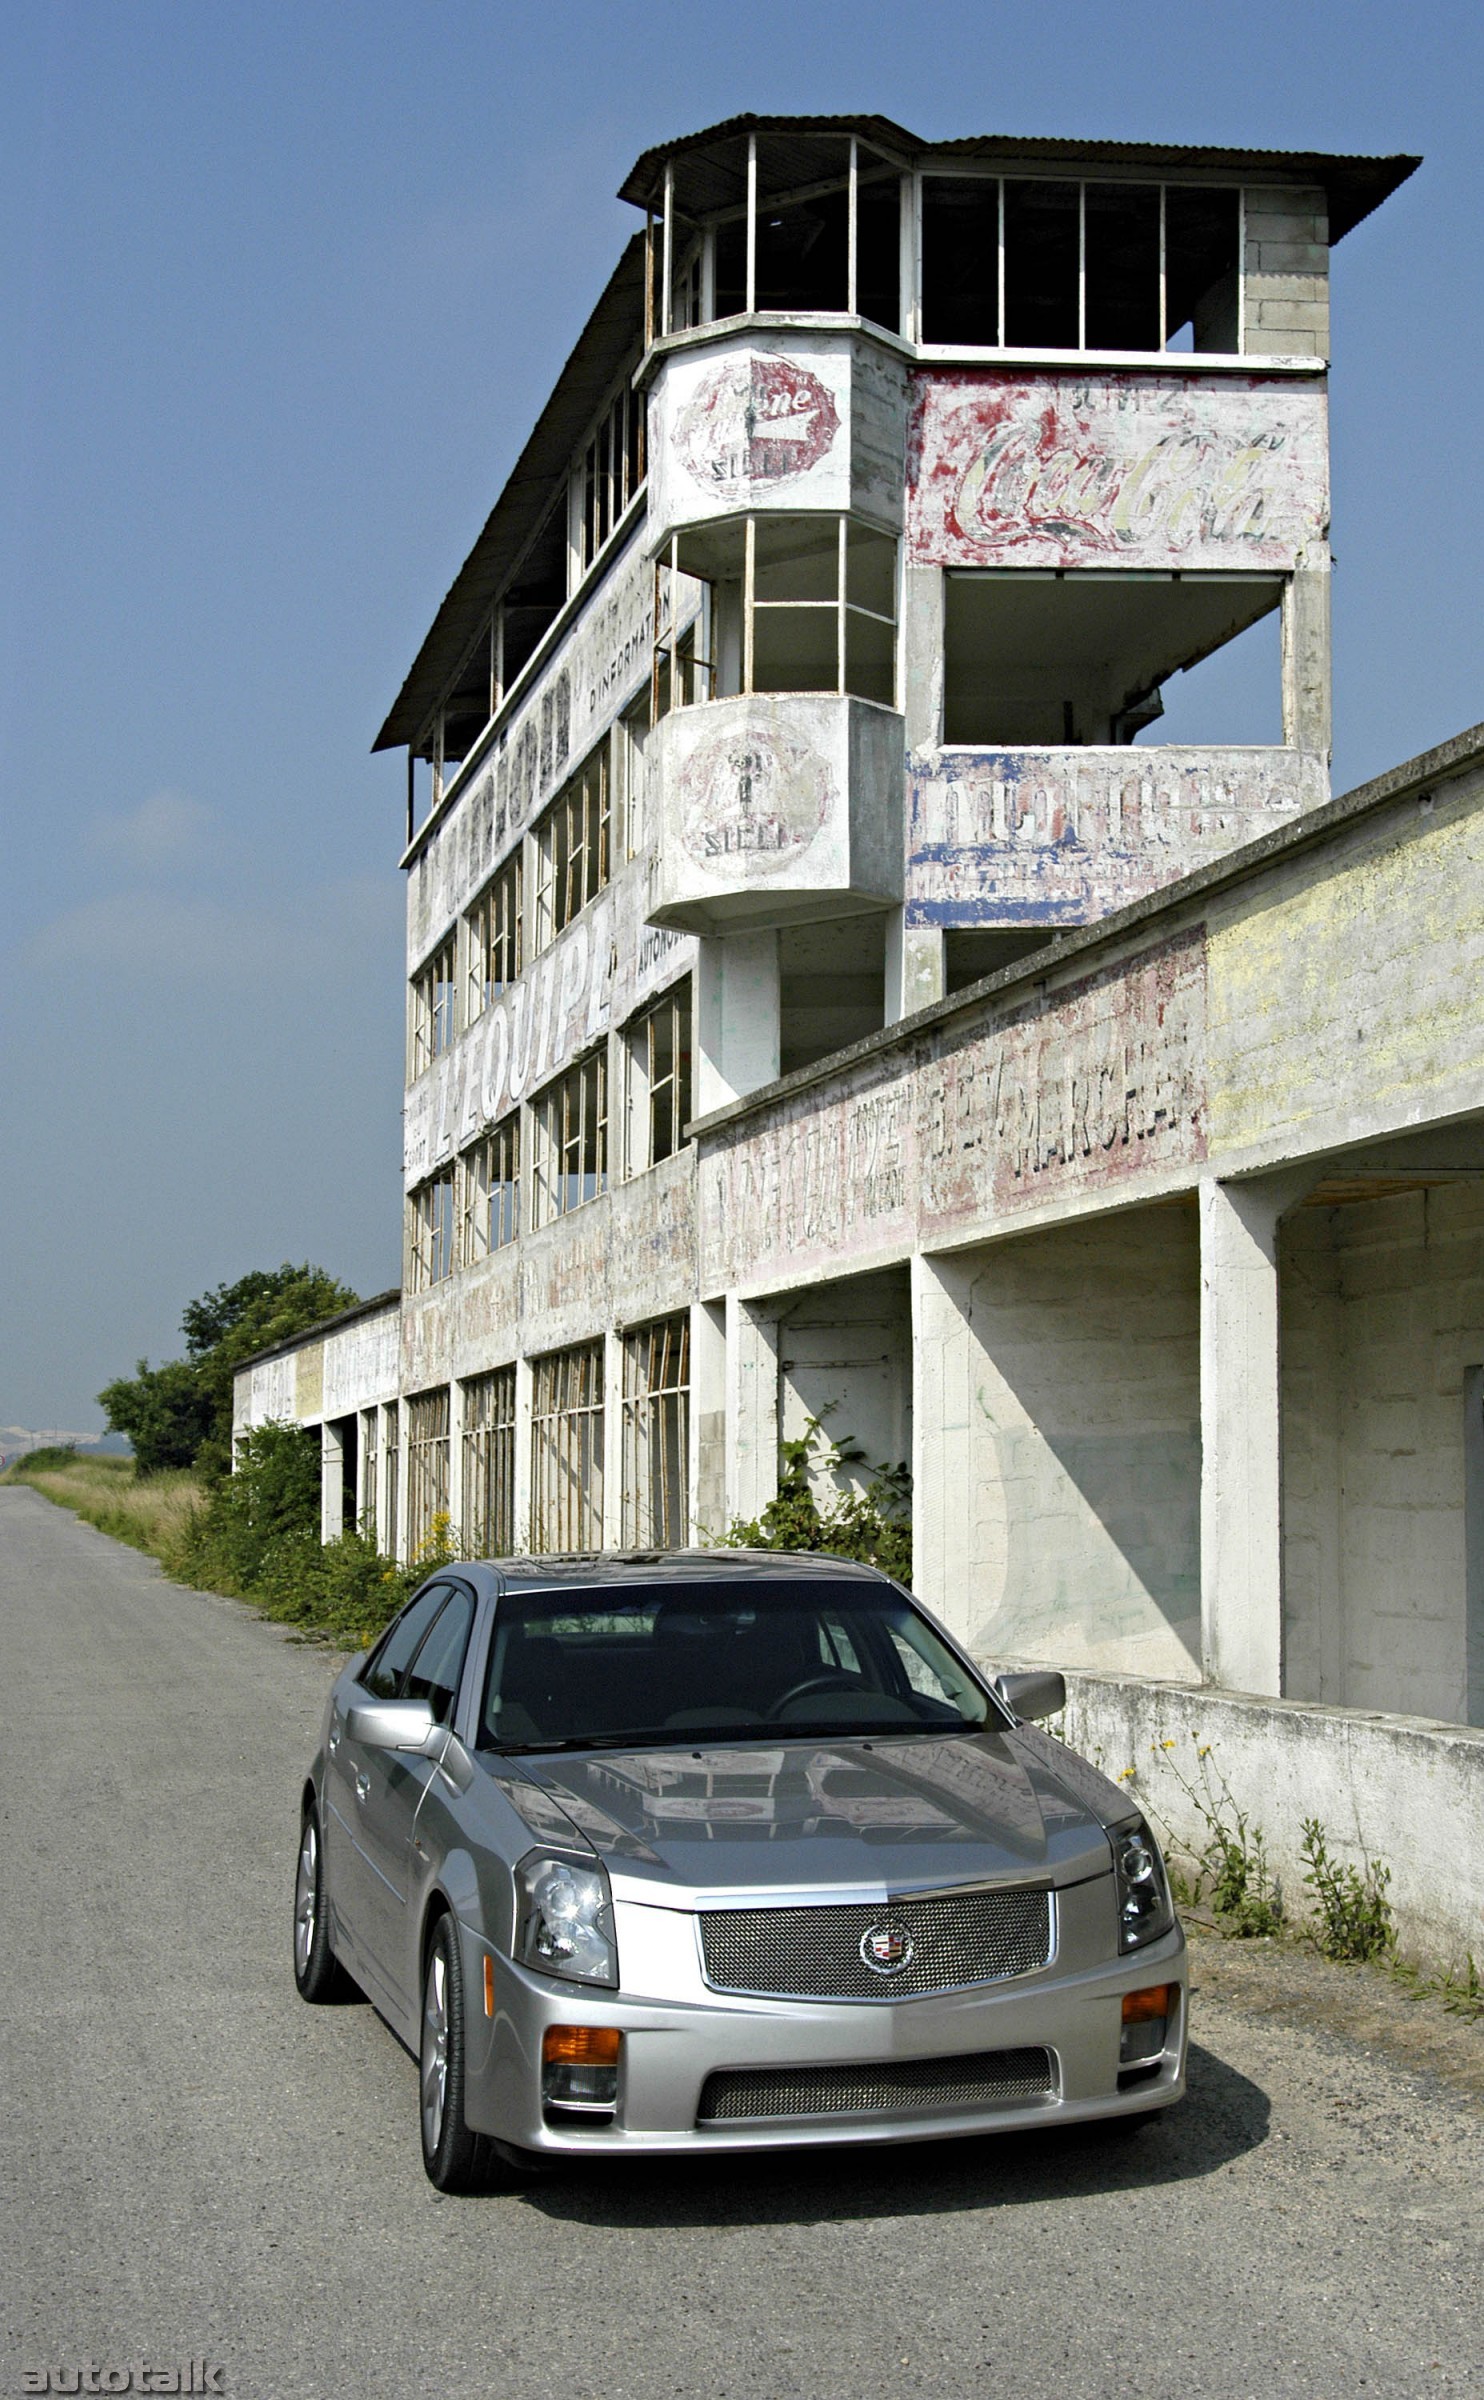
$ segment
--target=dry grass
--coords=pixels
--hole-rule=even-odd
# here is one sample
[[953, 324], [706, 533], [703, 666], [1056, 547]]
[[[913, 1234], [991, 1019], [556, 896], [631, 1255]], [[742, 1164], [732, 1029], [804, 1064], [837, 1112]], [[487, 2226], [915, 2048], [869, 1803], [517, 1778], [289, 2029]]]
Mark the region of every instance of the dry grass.
[[190, 1470], [169, 1471], [137, 1479], [133, 1460], [126, 1457], [80, 1455], [63, 1463], [32, 1466], [23, 1457], [4, 1472], [5, 1482], [23, 1482], [109, 1535], [160, 1559], [175, 1553], [181, 1543], [189, 1517], [205, 1498], [200, 1482]]

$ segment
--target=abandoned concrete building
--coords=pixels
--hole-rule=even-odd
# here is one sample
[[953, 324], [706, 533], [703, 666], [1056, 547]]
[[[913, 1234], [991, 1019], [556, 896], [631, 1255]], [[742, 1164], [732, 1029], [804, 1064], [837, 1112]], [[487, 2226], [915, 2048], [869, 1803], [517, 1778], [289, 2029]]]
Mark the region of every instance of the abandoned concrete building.
[[[1072, 1731], [1114, 1764], [1217, 1721], [1230, 1773], [1261, 1775], [1280, 1855], [1308, 1805], [1398, 1864], [1398, 1910], [1416, 1937], [1483, 1905], [1484, 1701], [1484, 730], [1334, 802], [1329, 795], [1328, 255], [1417, 161], [983, 137], [928, 146], [886, 119], [739, 118], [641, 157], [621, 192], [643, 215], [377, 738], [408, 753], [405, 1223], [403, 1288], [241, 1372], [238, 1427], [282, 1417], [323, 1429], [325, 1534], [359, 1522], [404, 1557], [446, 1516], [472, 1553], [684, 1544], [756, 1514], [777, 1486], [779, 1444], [817, 1417], [871, 1460], [911, 1461], [916, 1589], [978, 1655], [1069, 1669]], [[1421, 1764], [1436, 1864], [1398, 1832], [1399, 1795]]]

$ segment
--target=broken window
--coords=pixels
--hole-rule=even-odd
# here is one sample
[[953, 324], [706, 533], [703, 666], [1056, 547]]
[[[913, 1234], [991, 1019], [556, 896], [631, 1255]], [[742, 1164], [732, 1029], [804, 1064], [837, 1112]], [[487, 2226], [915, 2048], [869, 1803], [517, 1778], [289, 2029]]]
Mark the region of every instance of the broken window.
[[452, 1165], [413, 1189], [408, 1198], [408, 1261], [407, 1288], [414, 1292], [428, 1289], [452, 1275], [455, 1262], [455, 1173]]
[[[657, 568], [654, 704], [657, 717], [675, 707], [741, 692], [843, 692], [887, 706], [895, 705], [897, 546], [895, 539], [849, 517], [800, 514], [735, 518], [675, 537]], [[678, 601], [698, 583], [704, 588], [702, 608], [681, 631], [673, 630]]]
[[606, 1049], [599, 1048], [575, 1064], [539, 1094], [532, 1106], [533, 1164], [533, 1225], [548, 1223], [606, 1191], [608, 1178], [607, 1069]]
[[520, 974], [522, 966], [522, 856], [518, 850], [478, 899], [468, 917], [468, 969], [466, 1013], [470, 1023]]
[[[1163, 685], [1207, 658], [1282, 604], [1283, 578], [1210, 574], [967, 570], [948, 572], [945, 597], [944, 744], [969, 746], [1048, 747], [1130, 744], [1164, 715]], [[1182, 741], [1214, 738], [1182, 727]]]
[[463, 1158], [463, 1226], [461, 1257], [467, 1265], [516, 1240], [519, 1232], [520, 1170], [520, 1121], [518, 1109], [500, 1120]]
[[374, 1406], [360, 1411], [360, 1491], [359, 1530], [375, 1545], [378, 1539], [379, 1523], [378, 1490], [380, 1409]]
[[559, 503], [552, 507], [500, 602], [500, 647], [503, 690], [508, 693], [565, 604], [568, 594], [568, 535], [565, 479]]
[[1014, 348], [1159, 352], [1176, 346], [1229, 353], [1237, 351], [1241, 196], [1235, 188], [1043, 179], [928, 175], [922, 185], [922, 340], [931, 343]]
[[689, 1314], [683, 1311], [628, 1332], [624, 1338], [622, 1539], [627, 1547], [682, 1548], [688, 1539], [689, 1339]]
[[612, 811], [625, 859], [638, 856], [645, 843], [645, 771], [644, 748], [651, 707], [650, 693], [646, 690], [625, 710], [613, 730], [613, 790]]
[[451, 935], [411, 980], [409, 1081], [415, 1081], [453, 1042], [456, 1017], [455, 965], [456, 943]]
[[449, 1529], [450, 1465], [450, 1390], [447, 1386], [409, 1397], [407, 1405], [408, 1461], [408, 1552], [414, 1558]]
[[531, 1550], [536, 1553], [595, 1551], [603, 1544], [604, 1401], [603, 1344], [599, 1341], [539, 1357], [533, 1363], [532, 1410], [532, 1505]]
[[584, 452], [580, 474], [580, 564], [584, 571], [593, 563], [644, 481], [644, 397], [632, 391], [626, 381], [611, 403]]
[[610, 819], [611, 779], [609, 744], [606, 736], [558, 795], [536, 827], [537, 875], [535, 902], [535, 948], [543, 948], [565, 928], [611, 879]]
[[516, 1402], [516, 1371], [513, 1364], [468, 1379], [463, 1386], [463, 1544], [476, 1558], [509, 1556], [516, 1548], [514, 1501]]
[[691, 985], [687, 976], [629, 1025], [624, 1034], [629, 1078], [629, 1174], [639, 1173], [673, 1155], [681, 1147], [691, 1110]]

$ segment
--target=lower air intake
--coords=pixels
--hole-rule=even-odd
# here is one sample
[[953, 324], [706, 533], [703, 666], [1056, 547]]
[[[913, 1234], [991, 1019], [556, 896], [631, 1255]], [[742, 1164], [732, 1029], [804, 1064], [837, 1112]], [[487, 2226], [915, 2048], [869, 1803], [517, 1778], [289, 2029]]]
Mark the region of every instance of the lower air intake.
[[1049, 2049], [1031, 2047], [953, 2057], [863, 2065], [716, 2071], [706, 2079], [698, 2112], [698, 2124], [836, 2116], [938, 2112], [1010, 2101], [1044, 2101], [1056, 2096], [1055, 2068]]

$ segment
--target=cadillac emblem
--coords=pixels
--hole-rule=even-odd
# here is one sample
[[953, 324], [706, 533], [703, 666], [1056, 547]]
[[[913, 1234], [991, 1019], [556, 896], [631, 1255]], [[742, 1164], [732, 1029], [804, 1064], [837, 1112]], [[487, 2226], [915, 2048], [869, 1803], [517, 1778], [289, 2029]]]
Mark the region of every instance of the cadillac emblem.
[[862, 1936], [859, 1948], [863, 1963], [876, 1974], [889, 1978], [899, 1973], [909, 1965], [914, 1955], [914, 1944], [908, 1929], [900, 1922], [887, 1919], [873, 1924]]

